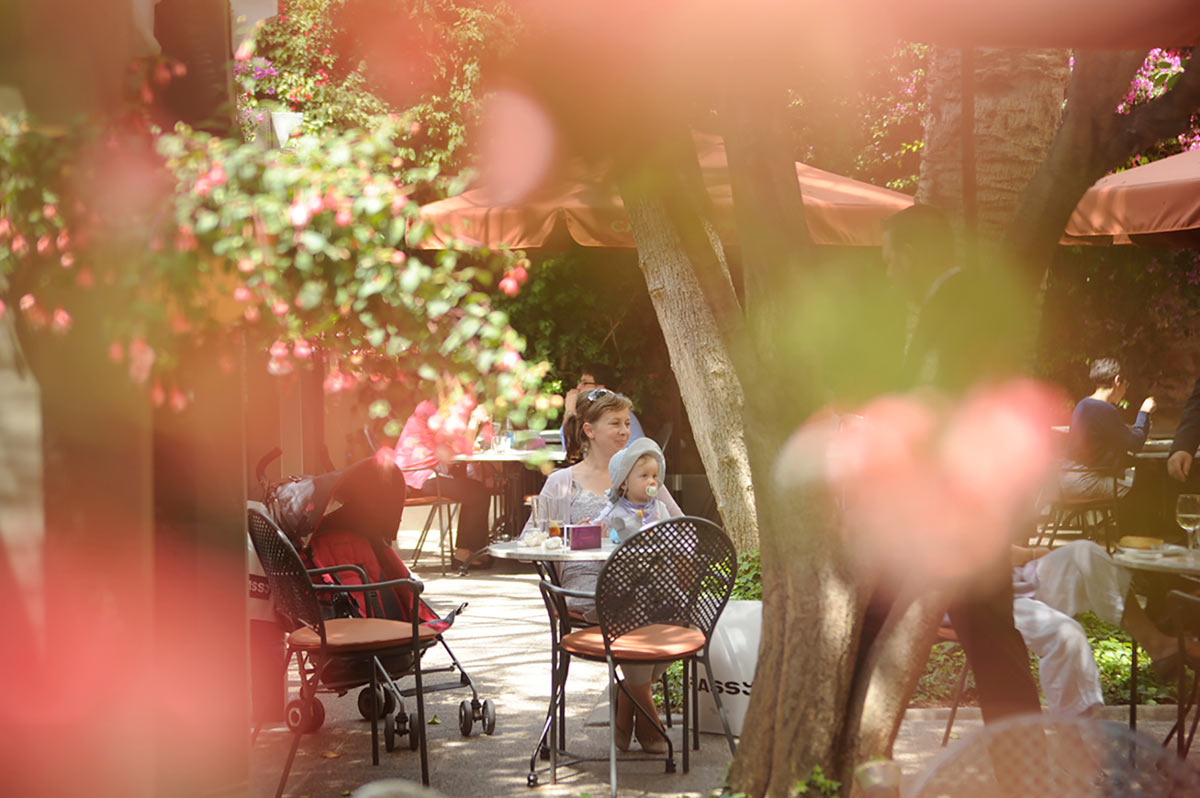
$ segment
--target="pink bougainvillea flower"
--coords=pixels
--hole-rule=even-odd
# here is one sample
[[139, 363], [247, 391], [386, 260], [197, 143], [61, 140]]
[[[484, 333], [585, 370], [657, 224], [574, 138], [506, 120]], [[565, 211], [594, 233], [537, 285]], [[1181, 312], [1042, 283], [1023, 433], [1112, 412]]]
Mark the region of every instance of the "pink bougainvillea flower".
[[19, 234], [14, 235], [10, 243], [10, 248], [13, 253], [19, 255], [24, 253], [27, 249], [27, 242], [23, 235]]
[[395, 463], [397, 454], [396, 450], [389, 446], [384, 445], [377, 449], [374, 456], [377, 464], [382, 468], [386, 468], [391, 466]]
[[201, 176], [196, 181], [193, 187], [193, 193], [194, 193], [200, 196], [207, 196], [211, 190], [211, 182], [207, 176]]
[[273, 376], [285, 376], [291, 374], [294, 370], [291, 361], [286, 359], [271, 357], [268, 362], [267, 371]]
[[241, 42], [235, 52], [235, 60], [242, 62], [248, 61], [252, 57], [254, 50], [254, 44], [252, 40], [248, 39]]
[[306, 359], [312, 355], [313, 349], [311, 344], [306, 339], [297, 339], [292, 346], [292, 351], [294, 356], [301, 359]]
[[281, 300], [276, 300], [272, 305], [272, 313], [277, 316], [282, 316], [286, 315], [290, 308], [288, 302]]
[[248, 287], [243, 284], [239, 284], [233, 291], [233, 297], [236, 301], [243, 302], [247, 302], [251, 300], [253, 296]]
[[256, 267], [254, 261], [248, 257], [243, 257], [238, 260], [237, 267], [240, 272], [245, 273], [250, 273], [254, 271]]
[[269, 347], [269, 353], [272, 358], [282, 359], [288, 357], [289, 353], [288, 345], [283, 340], [277, 340]]
[[36, 303], [35, 297], [31, 294], [28, 293], [21, 296], [18, 303], [19, 308], [23, 311], [27, 311], [34, 307]]
[[352, 220], [352, 212], [347, 208], [343, 207], [338, 209], [335, 219], [338, 226], [346, 227]]
[[169, 401], [169, 405], [173, 412], [180, 413], [188, 406], [188, 400], [185, 394], [176, 387], [173, 387], [170, 394]]
[[124, 348], [119, 341], [113, 341], [108, 348], [108, 356], [111, 361], [115, 363], [121, 363], [125, 357]]
[[517, 282], [519, 285], [523, 285], [528, 279], [528, 271], [522, 265], [516, 265], [509, 273]]
[[228, 180], [222, 163], [216, 161], [210, 169], [206, 176], [210, 184], [215, 186], [224, 184]]
[[1056, 459], [1051, 428], [1063, 406], [1060, 394], [1033, 381], [1016, 381], [980, 388], [957, 404], [925, 395], [887, 396], [869, 403], [855, 416], [824, 415], [804, 424], [785, 446], [776, 465], [775, 478], [780, 488], [821, 485], [842, 505], [844, 541], [860, 567], [895, 584], [951, 584], [969, 580], [984, 567], [1005, 555], [1013, 531], [1032, 517], [1037, 496], [1052, 472]]
[[47, 203], [43, 205], [43, 216], [47, 219], [52, 219], [56, 217], [58, 212], [57, 206], [51, 203]]
[[64, 309], [60, 307], [53, 311], [51, 322], [51, 330], [58, 334], [64, 334], [70, 329], [72, 320], [70, 314]]
[[517, 295], [520, 289], [518, 282], [512, 276], [506, 276], [499, 281], [499, 289], [505, 294], [511, 297]]
[[0, 318], [4, 318], [7, 311], [7, 307], [4, 301], [0, 298]]
[[45, 235], [40, 237], [39, 237], [36, 243], [36, 248], [38, 253], [43, 255], [51, 249], [52, 243], [50, 236]]
[[75, 257], [72, 253], [68, 252], [61, 255], [60, 259], [60, 263], [63, 268], [69, 269], [75, 264]]
[[76, 284], [84, 288], [88, 288], [94, 285], [94, 277], [90, 269], [85, 265], [78, 270], [76, 274]]
[[254, 305], [250, 305], [243, 312], [243, 316], [246, 321], [250, 323], [254, 323], [258, 321], [260, 317], [260, 313], [258, 307]]
[[298, 200], [293, 202], [289, 208], [288, 214], [291, 224], [297, 228], [307, 226], [312, 214], [307, 204]]
[[156, 358], [156, 353], [142, 337], [136, 337], [129, 342], [129, 372], [132, 379], [137, 383], [142, 384], [148, 379]]
[[511, 350], [507, 350], [501, 357], [498, 364], [504, 371], [510, 371], [518, 365], [520, 361], [520, 355], [515, 351]]
[[405, 262], [407, 258], [406, 253], [400, 250], [397, 250], [392, 253], [391, 258], [391, 262], [394, 264], [401, 264]]
[[62, 251], [67, 249], [70, 244], [70, 238], [69, 233], [65, 230], [61, 230], [56, 237], [56, 246], [58, 250]]
[[0, 215], [0, 238], [7, 237], [11, 231], [11, 225], [8, 218]]
[[166, 398], [165, 392], [161, 384], [156, 380], [151, 388], [150, 397], [152, 403], [154, 407], [162, 407]]

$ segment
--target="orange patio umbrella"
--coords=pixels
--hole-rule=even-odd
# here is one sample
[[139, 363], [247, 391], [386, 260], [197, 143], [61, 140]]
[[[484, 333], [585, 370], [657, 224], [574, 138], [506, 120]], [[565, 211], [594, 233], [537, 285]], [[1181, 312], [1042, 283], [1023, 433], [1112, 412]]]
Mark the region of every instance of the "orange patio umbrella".
[[1157, 161], [1103, 177], [1084, 194], [1071, 216], [1060, 243], [1066, 244], [1125, 244], [1134, 243], [1168, 245], [1200, 245], [1200, 150], [1191, 150]]
[[[609, 164], [572, 159], [559, 176], [551, 177], [528, 195], [514, 201], [497, 201], [497, 193], [481, 186], [421, 208], [421, 216], [435, 231], [420, 246], [435, 249], [452, 246], [454, 241], [493, 247], [530, 248], [560, 242], [563, 229], [576, 242], [585, 246], [634, 248], [635, 244], [617, 187], [611, 178]], [[808, 228], [815, 243], [828, 245], [877, 246], [881, 243], [881, 219], [913, 204], [910, 196], [798, 163], [796, 169], [803, 197]], [[695, 139], [703, 180], [716, 210], [716, 224], [725, 244], [736, 244], [736, 231], [732, 211], [732, 193], [723, 140], [716, 136], [697, 134]]]

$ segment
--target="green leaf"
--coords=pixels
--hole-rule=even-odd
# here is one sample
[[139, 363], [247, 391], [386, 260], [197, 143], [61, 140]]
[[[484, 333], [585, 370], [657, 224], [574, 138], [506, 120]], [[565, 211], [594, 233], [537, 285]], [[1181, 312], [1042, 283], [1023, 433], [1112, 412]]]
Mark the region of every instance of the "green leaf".
[[325, 288], [324, 284], [318, 281], [311, 280], [304, 283], [297, 295], [297, 303], [302, 309], [309, 310], [315, 308], [320, 304], [325, 293]]
[[315, 253], [323, 251], [326, 247], [328, 242], [325, 236], [315, 230], [307, 229], [300, 236], [302, 246], [311, 252]]
[[202, 235], [213, 231], [218, 226], [220, 219], [217, 214], [209, 210], [202, 210], [198, 212], [196, 217], [195, 232]]
[[368, 413], [369, 417], [373, 419], [387, 418], [391, 411], [391, 406], [387, 399], [377, 399], [369, 405]]

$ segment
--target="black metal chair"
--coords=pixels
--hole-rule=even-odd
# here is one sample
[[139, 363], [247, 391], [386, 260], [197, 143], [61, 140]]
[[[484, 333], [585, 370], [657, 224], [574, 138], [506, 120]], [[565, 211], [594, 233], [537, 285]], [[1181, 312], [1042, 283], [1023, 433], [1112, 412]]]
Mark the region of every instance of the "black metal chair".
[[1200, 773], [1187, 762], [1166, 751], [1153, 740], [1115, 722], [1039, 713], [1006, 718], [983, 727], [937, 757], [904, 793], [911, 798], [1011, 798], [1015, 796], [1054, 796], [1058, 798], [1126, 798], [1200, 795]]
[[1101, 496], [1075, 497], [1063, 495], [1058, 489], [1049, 504], [1049, 514], [1039, 530], [1036, 545], [1042, 545], [1043, 538], [1048, 538], [1046, 544], [1052, 548], [1058, 535], [1064, 529], [1078, 529], [1083, 537], [1101, 544], [1111, 553], [1120, 537], [1119, 509], [1120, 481], [1125, 473], [1125, 468], [1093, 469], [1074, 466], [1066, 466], [1060, 469], [1061, 474], [1090, 474], [1103, 478], [1107, 490]]
[[[573, 632], [565, 597], [590, 595], [562, 588], [544, 579], [539, 585], [552, 620], [552, 697], [547, 719], [552, 781], [556, 780], [557, 757], [563, 735], [555, 732], [561, 716], [557, 710], [565, 699], [565, 681], [571, 657], [607, 663], [609, 670], [610, 702], [609, 751], [611, 793], [615, 797], [617, 791], [615, 721], [618, 688], [624, 692], [638, 712], [642, 711], [616, 673], [617, 663], [654, 664], [684, 660], [682, 728], [684, 773], [689, 770], [688, 728], [698, 709], [698, 661], [704, 664], [710, 684], [714, 682], [708, 653], [716, 623], [730, 596], [737, 571], [737, 558], [733, 545], [721, 529], [703, 518], [683, 517], [661, 521], [626, 540], [611, 554], [598, 578], [595, 596], [599, 625]], [[718, 692], [712, 692], [732, 753], [736, 747]], [[675, 772], [674, 742], [663, 732], [667, 741], [666, 770]], [[693, 747], [699, 748], [699, 725], [693, 725]], [[537, 783], [531, 760], [530, 786]]]
[[[1187, 756], [1200, 721], [1200, 710], [1197, 706], [1197, 699], [1200, 694], [1200, 642], [1195, 639], [1200, 633], [1200, 596], [1174, 589], [1168, 595], [1168, 606], [1178, 639], [1178, 649], [1180, 656], [1180, 666], [1178, 670], [1177, 701], [1177, 717], [1176, 722], [1164, 741], [1164, 745], [1168, 745], [1172, 737], [1176, 738], [1178, 755], [1182, 757]], [[1187, 716], [1196, 709], [1190, 730], [1185, 734]], [[1194, 673], [1190, 690], [1187, 685], [1186, 668], [1190, 668]]]
[[[394, 726], [390, 715], [385, 716], [385, 736], [390, 751], [395, 727], [408, 729], [410, 747], [420, 749], [422, 783], [429, 784], [425, 729], [425, 716], [420, 659], [423, 649], [436, 642], [437, 632], [419, 623], [419, 597], [424, 585], [414, 579], [395, 579], [380, 583], [345, 586], [334, 584], [315, 586], [300, 557], [283, 532], [264, 512], [250, 507], [248, 517], [250, 537], [270, 583], [275, 609], [288, 626], [286, 666], [295, 655], [301, 682], [299, 699], [289, 703], [287, 713], [293, 739], [275, 796], [282, 795], [302, 734], [320, 727], [325, 711], [315, 695], [319, 687], [343, 692], [368, 683], [377, 703], [386, 695], [380, 684], [381, 678], [391, 698], [400, 703], [401, 692], [392, 679], [410, 673], [415, 677], [416, 717], [398, 717]], [[375, 617], [324, 619], [318, 597], [320, 593], [370, 592], [400, 586], [412, 591], [411, 623]], [[372, 763], [379, 765], [379, 705], [369, 712], [372, 732]], [[377, 601], [370, 600], [367, 607], [376, 607]]]

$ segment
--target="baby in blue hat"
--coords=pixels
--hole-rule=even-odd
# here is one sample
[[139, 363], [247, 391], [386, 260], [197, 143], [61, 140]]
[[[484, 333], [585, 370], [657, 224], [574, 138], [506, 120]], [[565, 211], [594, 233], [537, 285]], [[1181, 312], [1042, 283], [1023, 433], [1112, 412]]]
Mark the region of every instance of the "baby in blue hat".
[[609, 463], [609, 473], [612, 486], [607, 494], [610, 504], [595, 521], [608, 524], [611, 539], [616, 543], [622, 542], [644, 527], [670, 517], [666, 504], [657, 498], [658, 488], [665, 475], [665, 458], [657, 443], [648, 438], [641, 438], [630, 443], [628, 447], [614, 455]]

